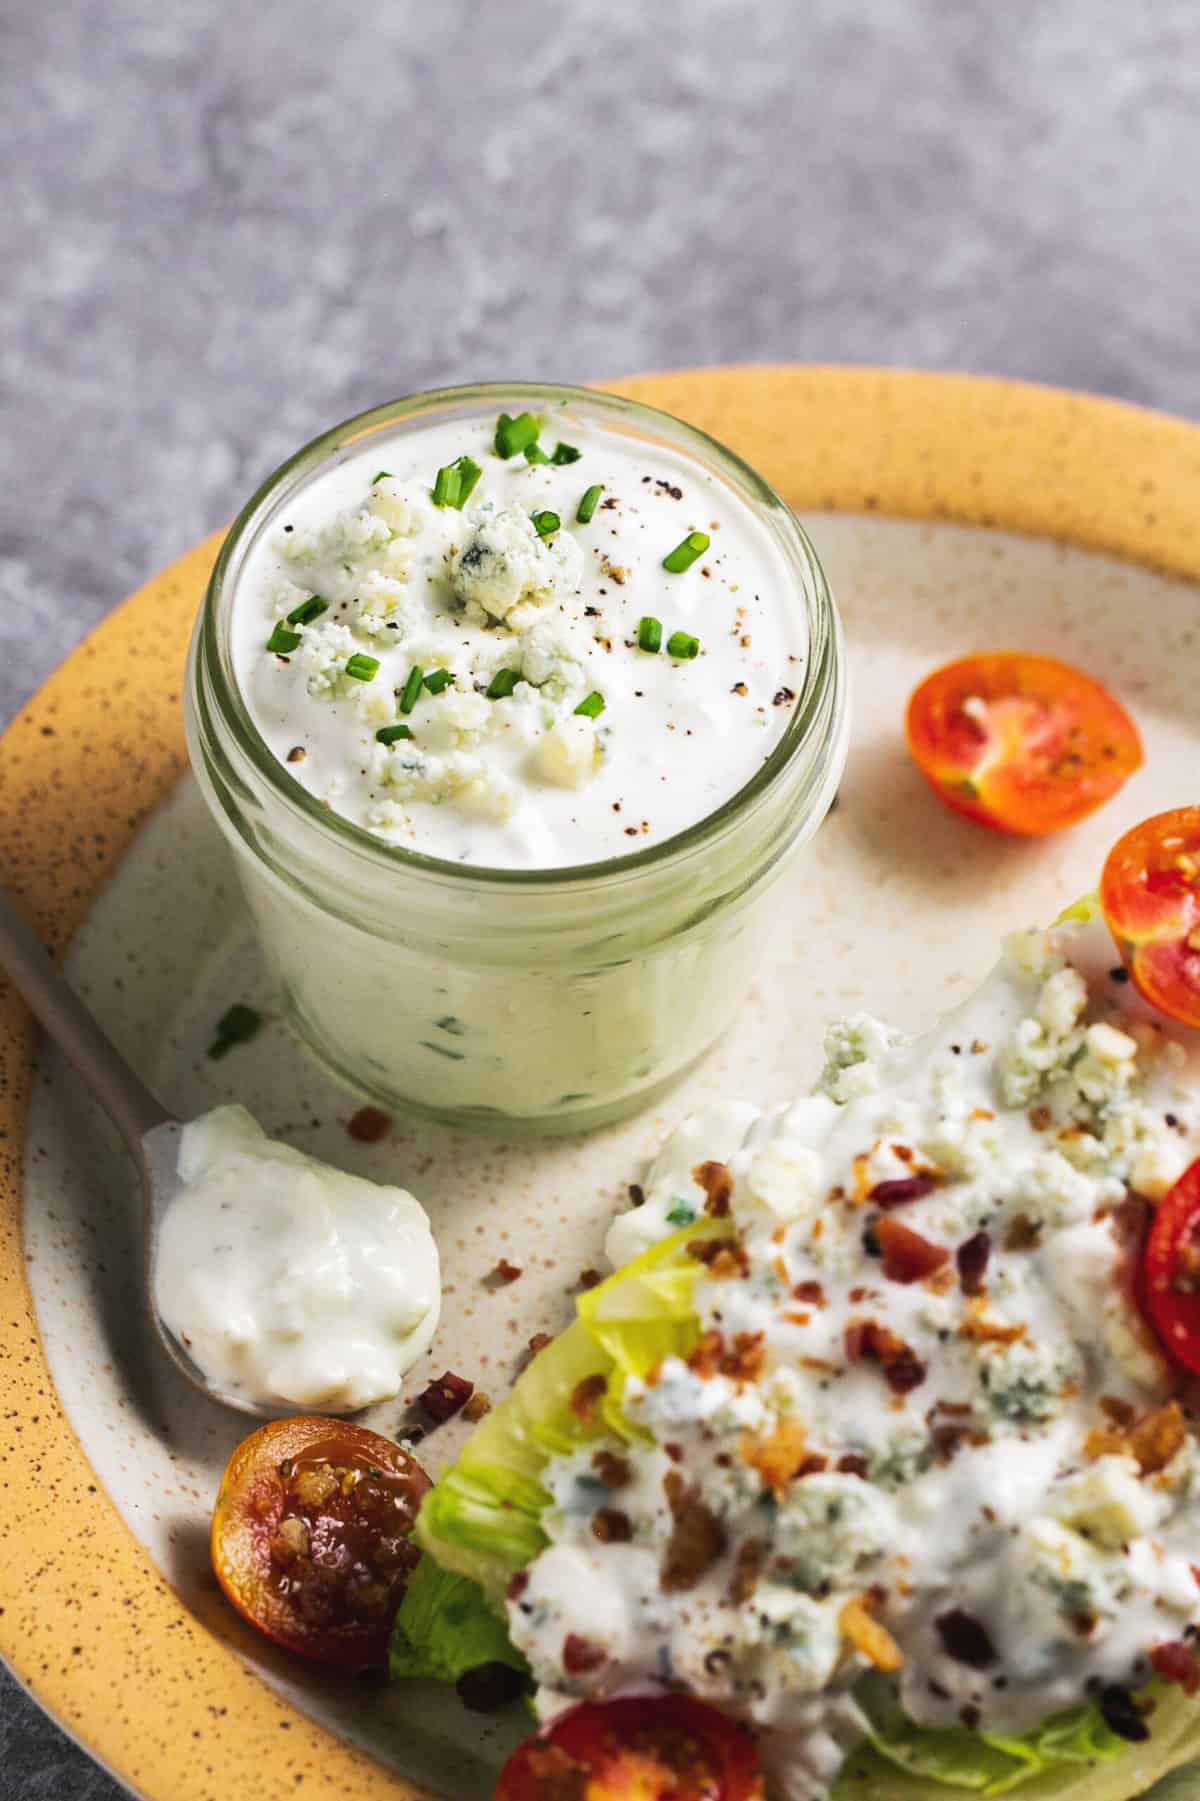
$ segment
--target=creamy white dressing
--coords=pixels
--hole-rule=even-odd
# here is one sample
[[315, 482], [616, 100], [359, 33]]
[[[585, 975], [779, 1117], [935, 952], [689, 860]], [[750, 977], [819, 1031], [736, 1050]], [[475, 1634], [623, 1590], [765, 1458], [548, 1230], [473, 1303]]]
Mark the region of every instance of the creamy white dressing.
[[[608, 1493], [585, 1452], [551, 1466], [550, 1546], [510, 1611], [511, 1631], [549, 1692], [576, 1695], [669, 1680], [769, 1728], [793, 1798], [825, 1795], [856, 1733], [846, 1727], [867, 1662], [847, 1636], [843, 1609], [863, 1595], [904, 1661], [887, 1686], [913, 1722], [1018, 1734], [1105, 1689], [1145, 1683], [1149, 1652], [1200, 1622], [1200, 1587], [1192, 1568], [1200, 1525], [1200, 1458], [1191, 1429], [1164, 1468], [1145, 1474], [1118, 1434], [1108, 1449], [1089, 1436], [1112, 1427], [1112, 1404], [1140, 1419], [1168, 1402], [1180, 1387], [1131, 1300], [1120, 1204], [1130, 1192], [1156, 1202], [1200, 1150], [1200, 1047], [1195, 1034], [1166, 1030], [1117, 976], [1112, 943], [1099, 923], [1019, 936], [984, 989], [936, 1030], [912, 1044], [865, 1017], [832, 1029], [819, 1092], [756, 1119], [732, 1153], [740, 1113], [723, 1102], [710, 1126], [693, 1117], [650, 1170], [643, 1205], [615, 1224], [609, 1246], [619, 1258], [672, 1231], [680, 1204], [703, 1211], [704, 1193], [685, 1173], [709, 1156], [729, 1164], [745, 1274], [700, 1283], [700, 1319], [729, 1349], [762, 1346], [762, 1370], [709, 1374], [668, 1358], [652, 1383], [631, 1390], [627, 1408], [655, 1443], [622, 1447], [632, 1480]], [[664, 1593], [659, 1578], [674, 1522], [663, 1480], [674, 1470], [719, 1523], [724, 1550], [683, 1593]], [[968, 1294], [953, 1255], [941, 1273], [907, 1283], [885, 1276], [876, 1233], [886, 1216], [952, 1254], [982, 1231], [989, 1244], [982, 1293]], [[769, 1491], [746, 1455], [791, 1419], [820, 1466]], [[563, 1665], [565, 1635], [588, 1637], [602, 1605], [607, 1661], [591, 1674], [572, 1676]], [[911, 1358], [907, 1379], [892, 1384], [878, 1356], [862, 1350], [862, 1326], [885, 1326]], [[596, 1507], [616, 1508], [631, 1524], [628, 1542], [597, 1542]], [[745, 1596], [730, 1598], [739, 1556], [750, 1542], [762, 1547]], [[886, 1186], [924, 1172], [929, 1190], [885, 1208]], [[960, 1615], [983, 1635], [965, 1662]]]
[[163, 1320], [215, 1388], [255, 1401], [350, 1412], [396, 1395], [404, 1374], [432, 1341], [440, 1310], [439, 1258], [426, 1213], [410, 1193], [340, 1171], [266, 1135], [243, 1107], [228, 1104], [183, 1127], [177, 1167], [182, 1186], [162, 1220], [154, 1277], [156, 1303]]
[[[334, 811], [392, 843], [465, 864], [553, 868], [618, 857], [674, 835], [718, 808], [754, 775], [779, 740], [802, 684], [806, 629], [783, 553], [745, 499], [715, 474], [671, 451], [574, 416], [566, 409], [546, 415], [540, 440], [548, 454], [564, 439], [581, 454], [569, 465], [530, 465], [522, 453], [505, 460], [494, 451], [495, 416], [462, 419], [372, 442], [298, 492], [249, 555], [234, 610], [233, 649], [236, 676], [258, 730], [292, 776]], [[483, 471], [463, 509], [432, 503], [436, 471], [466, 454]], [[665, 570], [662, 559], [695, 530], [708, 534], [710, 545], [682, 574]], [[656, 655], [638, 646], [643, 617], [662, 627]], [[596, 483], [604, 489], [589, 522], [576, 519], [582, 497]], [[693, 658], [669, 653], [676, 633], [699, 641]], [[416, 688], [400, 706], [414, 668], [436, 683]], [[560, 526], [540, 534], [533, 516], [553, 513]], [[402, 726], [407, 733], [381, 743], [376, 733]]]

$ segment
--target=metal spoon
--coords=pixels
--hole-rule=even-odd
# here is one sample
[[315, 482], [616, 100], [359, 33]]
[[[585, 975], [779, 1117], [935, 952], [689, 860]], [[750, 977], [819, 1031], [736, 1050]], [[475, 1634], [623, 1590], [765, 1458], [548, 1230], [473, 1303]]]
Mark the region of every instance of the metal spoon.
[[[182, 1124], [167, 1113], [121, 1056], [67, 982], [36, 935], [20, 915], [10, 898], [0, 889], [0, 960], [35, 1016], [117, 1126], [138, 1166], [143, 1190], [143, 1273], [146, 1305], [163, 1350], [188, 1381], [211, 1400], [254, 1417], [273, 1418], [298, 1412], [296, 1405], [281, 1399], [262, 1401], [214, 1386], [165, 1324], [156, 1305], [156, 1264], [161, 1222], [182, 1187], [176, 1168]], [[318, 1413], [322, 1409], [306, 1406], [302, 1411]]]

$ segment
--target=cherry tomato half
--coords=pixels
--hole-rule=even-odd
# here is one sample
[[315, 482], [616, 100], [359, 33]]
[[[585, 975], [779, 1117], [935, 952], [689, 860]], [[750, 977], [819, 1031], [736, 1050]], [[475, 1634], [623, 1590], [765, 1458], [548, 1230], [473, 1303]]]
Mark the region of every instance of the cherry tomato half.
[[994, 829], [1022, 836], [1041, 836], [1077, 822], [1109, 799], [1143, 762], [1138, 729], [1118, 701], [1088, 675], [1054, 659], [1009, 651], [969, 656], [938, 669], [921, 683], [909, 701], [906, 723], [909, 748], [923, 776], [951, 808]]
[[757, 1752], [748, 1733], [710, 1706], [673, 1693], [659, 1697], [626, 1697], [606, 1702], [582, 1704], [555, 1720], [546, 1732], [520, 1746], [503, 1770], [493, 1801], [551, 1801], [568, 1794], [582, 1801], [764, 1801], [765, 1787]]
[[1138, 1289], [1143, 1308], [1171, 1359], [1191, 1371], [1200, 1373], [1200, 1160], [1193, 1162], [1157, 1207], [1145, 1247]]
[[1121, 838], [1110, 853], [1101, 878], [1100, 899], [1104, 915], [1136, 987], [1151, 1004], [1175, 1020], [1200, 1028], [1200, 806], [1187, 806], [1161, 814], [1139, 824]]
[[236, 1449], [222, 1477], [212, 1521], [211, 1554], [216, 1575], [225, 1594], [244, 1617], [277, 1644], [321, 1663], [359, 1671], [384, 1663], [394, 1618], [419, 1553], [409, 1538], [430, 1479], [409, 1452], [374, 1432], [330, 1418], [296, 1417], [263, 1425]]

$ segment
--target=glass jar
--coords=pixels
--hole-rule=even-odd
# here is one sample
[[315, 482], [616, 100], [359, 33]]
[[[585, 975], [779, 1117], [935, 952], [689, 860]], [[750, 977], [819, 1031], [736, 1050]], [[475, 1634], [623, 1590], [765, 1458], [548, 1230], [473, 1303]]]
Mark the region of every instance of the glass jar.
[[[542, 1132], [595, 1128], [647, 1104], [692, 1067], [729, 1026], [754, 972], [768, 891], [791, 854], [814, 833], [832, 800], [845, 757], [846, 683], [839, 620], [810, 542], [787, 507], [762, 479], [723, 446], [666, 414], [603, 393], [541, 384], [489, 384], [426, 393], [364, 413], [316, 439], [272, 475], [239, 515], [217, 559], [190, 651], [185, 711], [192, 764], [211, 811], [230, 843], [263, 949], [299, 1037], [334, 1075], [373, 1102], [446, 1120]], [[299, 489], [366, 442], [419, 431], [447, 419], [563, 406], [604, 428], [668, 446], [734, 488], [785, 557], [808, 644], [802, 684], [784, 733], [753, 778], [714, 812], [671, 838], [608, 861], [548, 870], [468, 866], [394, 846], [331, 811], [290, 776], [257, 732], [234, 676], [230, 622], [246, 557]]]

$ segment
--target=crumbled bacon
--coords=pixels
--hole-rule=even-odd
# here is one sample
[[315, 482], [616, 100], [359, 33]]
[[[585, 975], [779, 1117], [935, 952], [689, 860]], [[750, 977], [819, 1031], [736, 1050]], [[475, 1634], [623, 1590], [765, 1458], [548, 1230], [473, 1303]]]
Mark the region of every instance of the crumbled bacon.
[[895, 1673], [903, 1667], [904, 1659], [901, 1650], [889, 1632], [873, 1617], [868, 1604], [862, 1597], [856, 1597], [846, 1602], [839, 1613], [839, 1627], [844, 1638], [871, 1664], [885, 1673]]
[[1043, 1222], [1032, 1218], [1024, 1213], [1018, 1213], [1010, 1221], [1006, 1230], [1004, 1240], [1004, 1248], [1008, 1251], [1022, 1251], [1036, 1249], [1040, 1242], [1043, 1229]]
[[388, 1114], [373, 1106], [366, 1106], [355, 1113], [347, 1123], [346, 1128], [348, 1135], [357, 1141], [367, 1143], [377, 1142], [385, 1136], [391, 1127], [391, 1119]]
[[967, 1295], [974, 1297], [983, 1293], [986, 1285], [986, 1273], [991, 1251], [991, 1237], [985, 1230], [980, 1230], [957, 1247], [955, 1259], [963, 1292]]
[[705, 1193], [704, 1211], [713, 1218], [728, 1218], [734, 1187], [734, 1179], [727, 1165], [716, 1160], [705, 1160], [692, 1169], [692, 1179]]
[[897, 1394], [910, 1393], [924, 1382], [927, 1372], [926, 1367], [907, 1344], [889, 1329], [875, 1321], [853, 1321], [846, 1327], [844, 1337], [845, 1352], [849, 1362], [872, 1361], [880, 1366], [888, 1386]]
[[867, 1198], [882, 1209], [887, 1210], [918, 1200], [933, 1191], [938, 1184], [934, 1174], [924, 1173], [903, 1178], [884, 1180], [870, 1188]]
[[934, 1624], [947, 1657], [970, 1668], [981, 1670], [988, 1668], [996, 1661], [996, 1649], [985, 1626], [973, 1616], [960, 1609], [953, 1609], [935, 1619]]
[[757, 1381], [762, 1375], [766, 1365], [765, 1335], [763, 1331], [751, 1332], [739, 1332], [735, 1335], [733, 1348], [721, 1360], [721, 1372], [732, 1379], [749, 1382]]
[[590, 1672], [598, 1668], [606, 1661], [607, 1655], [603, 1647], [579, 1635], [567, 1634], [562, 1647], [561, 1660], [565, 1672], [570, 1676], [576, 1676]]
[[798, 1301], [821, 1307], [827, 1306], [827, 1300], [822, 1284], [816, 1280], [803, 1280], [792, 1288], [792, 1297]]
[[1185, 1417], [1177, 1401], [1173, 1401], [1134, 1421], [1127, 1420], [1121, 1425], [1094, 1428], [1087, 1436], [1084, 1446], [1085, 1455], [1093, 1459], [1112, 1454], [1135, 1457], [1143, 1476], [1156, 1474], [1168, 1465], [1186, 1439], [1187, 1429]]
[[570, 1397], [570, 1407], [572, 1412], [581, 1423], [588, 1425], [594, 1423], [599, 1404], [607, 1389], [607, 1377], [601, 1373], [596, 1373], [584, 1378], [576, 1385]]
[[722, 1555], [726, 1546], [726, 1535], [720, 1520], [700, 1498], [695, 1489], [687, 1486], [679, 1472], [672, 1469], [664, 1479], [664, 1488], [673, 1518], [673, 1526], [660, 1571], [660, 1585], [665, 1592], [679, 1592], [691, 1589]]
[[624, 1512], [614, 1508], [601, 1508], [594, 1513], [591, 1523], [591, 1532], [601, 1543], [625, 1543], [633, 1538], [633, 1524]]
[[612, 1491], [627, 1486], [632, 1478], [632, 1469], [628, 1459], [608, 1450], [602, 1449], [593, 1453], [592, 1466], [601, 1482]]
[[904, 1285], [928, 1278], [949, 1262], [950, 1252], [907, 1227], [898, 1220], [885, 1215], [877, 1222], [876, 1231], [881, 1251], [883, 1272], [888, 1279]]
[[799, 1473], [807, 1456], [805, 1427], [793, 1416], [782, 1420], [766, 1438], [743, 1437], [741, 1448], [742, 1459], [761, 1476], [764, 1484], [778, 1496]]
[[505, 1286], [514, 1282], [522, 1276], [523, 1268], [508, 1261], [505, 1257], [501, 1257], [493, 1268], [490, 1279], [497, 1286]]
[[1006, 1345], [1024, 1340], [1028, 1334], [1025, 1324], [1006, 1324], [986, 1318], [980, 1304], [971, 1308], [958, 1327], [959, 1336], [969, 1341], [980, 1343], [993, 1343]]
[[724, 1352], [724, 1337], [718, 1329], [710, 1328], [703, 1333], [700, 1339], [687, 1358], [688, 1368], [706, 1381], [719, 1373]]
[[417, 1398], [418, 1404], [435, 1423], [440, 1424], [448, 1420], [464, 1408], [474, 1392], [474, 1384], [448, 1370], [441, 1377], [430, 1383]]
[[767, 1548], [763, 1540], [751, 1539], [743, 1542], [739, 1547], [734, 1560], [734, 1568], [728, 1592], [728, 1599], [732, 1605], [743, 1605], [752, 1597], [765, 1561]]
[[750, 1268], [749, 1257], [745, 1249], [739, 1242], [719, 1239], [703, 1239], [690, 1242], [687, 1247], [688, 1254], [707, 1266], [710, 1276], [716, 1279], [735, 1279], [748, 1277]]
[[1121, 1397], [1102, 1395], [1098, 1401], [1103, 1412], [1115, 1425], [1129, 1427], [1136, 1418], [1136, 1409], [1133, 1404]]
[[859, 1453], [847, 1453], [839, 1457], [835, 1467], [839, 1473], [850, 1474], [863, 1479], [867, 1478], [869, 1465], [866, 1458]]

